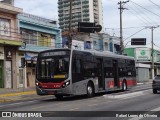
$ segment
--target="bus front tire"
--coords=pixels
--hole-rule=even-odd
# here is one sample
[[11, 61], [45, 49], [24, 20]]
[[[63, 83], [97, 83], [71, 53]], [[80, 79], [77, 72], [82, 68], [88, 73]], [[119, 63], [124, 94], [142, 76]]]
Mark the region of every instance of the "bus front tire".
[[92, 83], [90, 81], [87, 86], [87, 97], [93, 97], [94, 95], [94, 88]]
[[127, 85], [126, 81], [123, 81], [122, 86], [122, 91], [126, 91], [127, 89]]
[[157, 94], [157, 90], [155, 89], [153, 89], [153, 93], [156, 94]]
[[55, 95], [56, 99], [61, 100], [63, 99], [63, 95]]

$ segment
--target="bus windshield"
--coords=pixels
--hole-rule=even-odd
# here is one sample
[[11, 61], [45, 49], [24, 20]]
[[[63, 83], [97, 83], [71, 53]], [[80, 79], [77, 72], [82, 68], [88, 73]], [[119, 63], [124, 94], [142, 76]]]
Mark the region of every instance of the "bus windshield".
[[52, 80], [54, 83], [54, 80], [64, 80], [68, 78], [69, 68], [69, 55], [55, 55], [57, 56], [53, 56], [41, 57], [39, 58], [37, 64], [37, 79], [40, 80], [44, 80], [42, 81], [48, 80]]

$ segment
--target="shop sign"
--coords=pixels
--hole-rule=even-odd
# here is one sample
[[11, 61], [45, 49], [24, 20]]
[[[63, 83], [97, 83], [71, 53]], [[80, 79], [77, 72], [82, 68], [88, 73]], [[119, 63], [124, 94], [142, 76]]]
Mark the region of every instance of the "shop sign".
[[6, 50], [6, 59], [12, 59], [12, 51], [10, 50]]
[[136, 59], [139, 61], [150, 61], [151, 59], [151, 53], [149, 48], [136, 48]]

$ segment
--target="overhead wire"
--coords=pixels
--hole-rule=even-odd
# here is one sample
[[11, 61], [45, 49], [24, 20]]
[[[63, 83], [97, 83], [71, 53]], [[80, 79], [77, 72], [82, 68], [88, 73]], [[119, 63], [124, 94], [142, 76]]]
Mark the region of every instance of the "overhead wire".
[[145, 29], [147, 28], [143, 28], [139, 30], [133, 34], [128, 37], [124, 39], [124, 41], [130, 38], [136, 34], [140, 32]]
[[159, 5], [155, 3], [151, 0], [147, 0], [150, 2], [159, 8], [160, 8], [160, 5]]
[[[138, 15], [138, 12], [134, 9], [132, 9], [134, 8], [130, 6], [132, 5], [126, 4], [128, 5], [130, 9], [128, 11], [132, 14], [139, 19], [140, 19], [141, 22], [145, 24], [145, 25], [152, 24], [149, 20], [144, 18], [144, 16], [140, 15], [142, 16]], [[132, 12], [133, 11], [135, 12]], [[142, 21], [143, 21], [144, 22], [142, 22]]]
[[140, 7], [153, 14], [158, 17], [160, 17], [160, 15], [151, 11], [144, 7], [135, 2], [134, 2], [131, 0], [129, 1]]
[[[137, 9], [133, 11], [136, 11], [136, 12], [139, 16], [143, 17], [144, 20], [149, 22], [149, 23], [153, 25], [153, 24], [157, 24], [157, 20], [156, 22], [154, 18], [153, 20], [152, 17], [143, 10], [146, 10], [146, 8], [134, 2], [132, 5]], [[160, 17], [159, 15], [158, 17]], [[132, 3], [132, 2], [131, 1], [131, 3]], [[132, 9], [133, 9], [133, 8], [132, 7]], [[137, 11], [137, 10], [138, 10], [139, 11]]]

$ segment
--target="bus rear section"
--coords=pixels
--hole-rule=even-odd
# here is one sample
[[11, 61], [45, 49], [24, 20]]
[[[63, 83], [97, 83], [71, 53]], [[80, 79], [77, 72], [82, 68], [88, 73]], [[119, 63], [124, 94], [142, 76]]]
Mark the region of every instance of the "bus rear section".
[[70, 58], [70, 50], [47, 50], [49, 51], [40, 52], [37, 59], [36, 74], [36, 90], [38, 95], [54, 95], [58, 98], [62, 98], [64, 95], [66, 96], [71, 94], [71, 88], [70, 84], [71, 84], [69, 72]]

